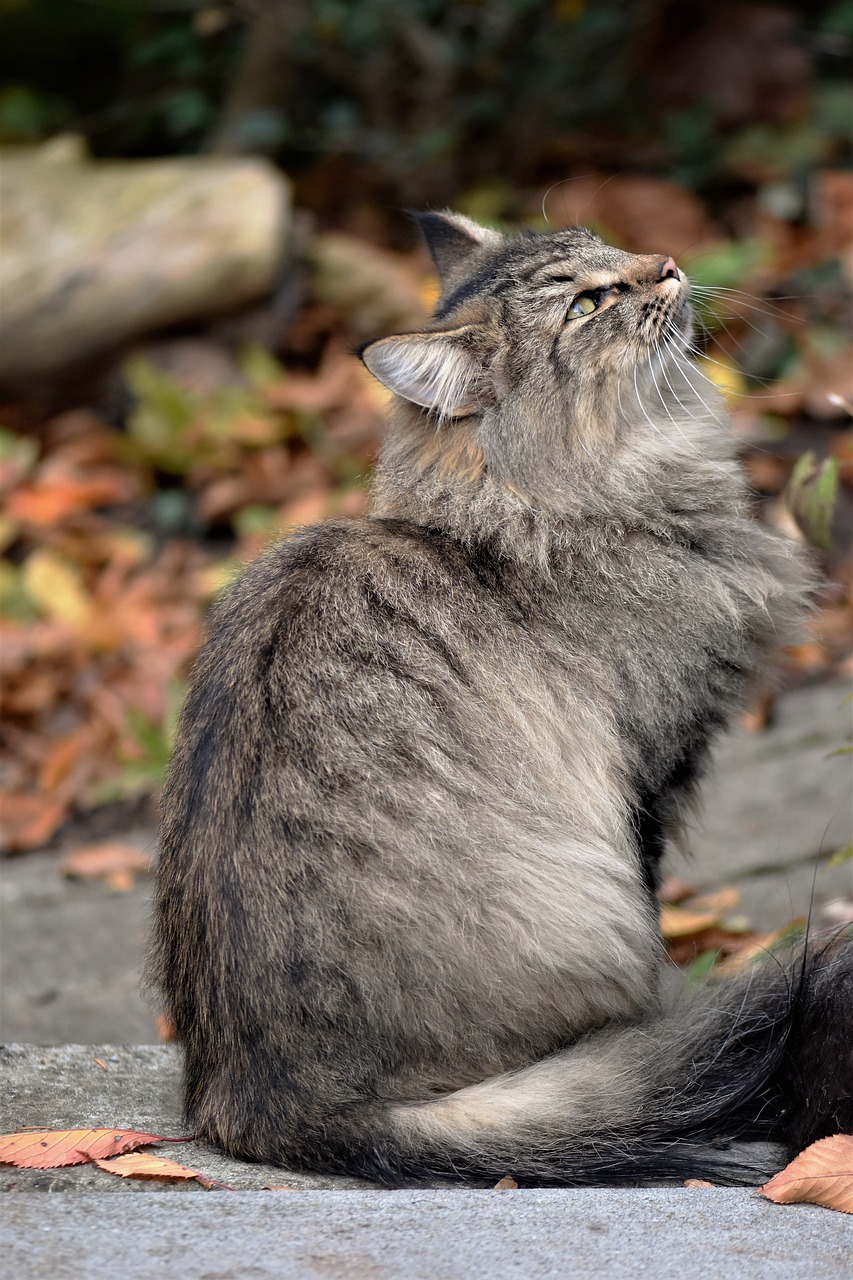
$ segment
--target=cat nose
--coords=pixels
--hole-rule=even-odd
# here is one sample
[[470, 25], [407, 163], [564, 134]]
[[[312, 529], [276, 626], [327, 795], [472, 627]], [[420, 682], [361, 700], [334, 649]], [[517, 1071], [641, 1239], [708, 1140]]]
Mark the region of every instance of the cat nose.
[[659, 268], [659, 281], [670, 279], [680, 280], [680, 273], [675, 260], [670, 256], [661, 258]]

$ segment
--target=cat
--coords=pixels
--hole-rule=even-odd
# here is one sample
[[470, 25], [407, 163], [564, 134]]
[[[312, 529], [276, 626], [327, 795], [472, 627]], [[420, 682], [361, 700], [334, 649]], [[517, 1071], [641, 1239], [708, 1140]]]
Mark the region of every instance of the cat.
[[432, 321], [422, 330], [367, 342], [360, 358], [393, 395], [385, 439], [375, 468], [371, 515], [307, 527], [265, 553], [224, 596], [196, 668], [164, 794], [152, 971], [185, 1048], [186, 1111], [193, 1129], [239, 1157], [394, 1182], [422, 1178], [576, 1185], [708, 1178], [733, 1183], [764, 1177], [810, 1140], [853, 1125], [853, 946], [838, 938], [708, 986], [690, 1002], [668, 996], [655, 895], [662, 853], [687, 816], [711, 741], [741, 708], [778, 648], [798, 633], [811, 578], [800, 550], [753, 519], [721, 408], [690, 359], [690, 285], [671, 257], [620, 252], [581, 227], [540, 235], [503, 235], [450, 212], [418, 216], [443, 287]]

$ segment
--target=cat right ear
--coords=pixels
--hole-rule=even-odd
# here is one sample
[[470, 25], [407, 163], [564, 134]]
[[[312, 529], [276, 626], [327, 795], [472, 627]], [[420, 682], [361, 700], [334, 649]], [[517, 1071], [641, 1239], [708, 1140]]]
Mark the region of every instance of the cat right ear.
[[421, 231], [434, 263], [445, 291], [471, 271], [473, 256], [481, 249], [496, 249], [502, 241], [501, 235], [497, 232], [481, 226], [465, 216], [448, 210], [441, 213], [429, 211], [425, 212], [411, 211], [411, 215]]
[[469, 330], [461, 329], [455, 331], [406, 334], [375, 340], [365, 345], [359, 353], [368, 370], [388, 389], [412, 403], [437, 412], [442, 417], [459, 417], [469, 415], [494, 402], [494, 388], [481, 360], [471, 346]]

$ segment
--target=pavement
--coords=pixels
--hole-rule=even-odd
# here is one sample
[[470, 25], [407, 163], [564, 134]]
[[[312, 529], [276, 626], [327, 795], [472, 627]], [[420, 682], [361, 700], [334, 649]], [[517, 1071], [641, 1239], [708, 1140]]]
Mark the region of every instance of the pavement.
[[[470, 1277], [673, 1277], [679, 1280], [848, 1279], [853, 1272], [853, 1218], [812, 1206], [775, 1206], [748, 1190], [706, 1188], [473, 1191], [459, 1188], [382, 1191], [350, 1179], [321, 1178], [230, 1160], [200, 1141], [162, 1150], [230, 1189], [205, 1190], [196, 1182], [168, 1183], [117, 1178], [90, 1165], [43, 1171], [3, 1168], [3, 1273], [12, 1280], [114, 1274], [147, 1279], [158, 1270], [200, 1280], [276, 1277], [316, 1280], [466, 1280]], [[116, 1126], [181, 1137], [179, 1051], [158, 1043], [154, 1015], [137, 991], [151, 887], [144, 877], [123, 893], [95, 883], [67, 881], [56, 870], [63, 850], [37, 853], [8, 862], [2, 868], [3, 1039], [20, 1042], [0, 1049], [0, 1133], [18, 1128]], [[850, 756], [832, 754], [851, 740], [849, 689], [837, 684], [800, 689], [778, 700], [773, 726], [761, 735], [736, 734], [721, 744], [704, 796], [703, 819], [690, 836], [690, 861], [672, 858], [668, 869], [702, 889], [735, 883], [755, 927], [769, 930], [811, 909], [815, 920], [837, 921], [853, 900], [853, 863], [828, 864], [827, 856], [853, 838]], [[141, 848], [154, 849], [154, 831], [140, 827], [121, 836]]]
[[853, 1234], [850, 1217], [813, 1207], [769, 1205], [747, 1190], [654, 1190], [396, 1191], [381, 1195], [364, 1192], [199, 1193], [179, 1199], [168, 1196], [17, 1197], [12, 1201], [7, 1231], [0, 1238], [9, 1279], [77, 1280], [82, 1276], [120, 1276], [125, 1280], [151, 1280], [152, 1275], [179, 1276], [184, 1280], [457, 1280], [737, 1280], [849, 1280]]

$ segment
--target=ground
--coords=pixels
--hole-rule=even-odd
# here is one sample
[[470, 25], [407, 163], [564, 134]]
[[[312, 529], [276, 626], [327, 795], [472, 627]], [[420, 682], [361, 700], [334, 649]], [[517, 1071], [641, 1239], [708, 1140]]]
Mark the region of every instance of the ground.
[[[707, 1189], [466, 1191], [429, 1188], [385, 1193], [350, 1180], [316, 1177], [232, 1161], [199, 1141], [161, 1150], [234, 1190], [207, 1193], [198, 1184], [125, 1180], [88, 1165], [45, 1171], [4, 1168], [0, 1188], [8, 1192], [4, 1254], [15, 1280], [49, 1276], [56, 1280], [119, 1270], [130, 1280], [150, 1276], [153, 1262], [193, 1280], [277, 1277], [283, 1280], [459, 1280], [486, 1275], [522, 1278], [623, 1276], [745, 1280], [841, 1280], [849, 1275], [850, 1219], [813, 1206], [775, 1206], [748, 1190]], [[57, 872], [62, 850], [32, 854], [5, 864], [3, 875], [4, 1040], [27, 1042], [0, 1049], [3, 1085], [0, 1131], [31, 1127], [114, 1126], [180, 1137], [180, 1057], [175, 1045], [158, 1044], [154, 1014], [137, 992], [151, 885], [142, 878], [127, 892], [67, 880]], [[839, 920], [853, 897], [853, 863], [827, 864], [826, 855], [851, 840], [850, 757], [835, 753], [850, 737], [850, 709], [844, 684], [830, 683], [790, 692], [778, 701], [770, 728], [758, 735], [740, 732], [722, 743], [704, 793], [704, 818], [690, 835], [690, 860], [671, 859], [670, 870], [702, 890], [732, 884], [741, 892], [740, 910], [760, 929], [773, 930], [810, 909], [816, 922]], [[140, 827], [124, 835], [140, 848], [154, 849], [155, 830]]]

